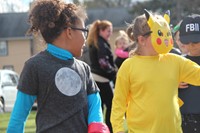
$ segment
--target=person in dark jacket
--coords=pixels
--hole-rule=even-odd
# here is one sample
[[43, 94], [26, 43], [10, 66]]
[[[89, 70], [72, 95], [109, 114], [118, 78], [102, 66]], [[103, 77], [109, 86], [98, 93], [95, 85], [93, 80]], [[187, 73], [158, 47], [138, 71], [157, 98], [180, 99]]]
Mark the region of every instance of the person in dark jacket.
[[113, 31], [112, 24], [110, 21], [106, 20], [95, 20], [90, 27], [88, 37], [86, 42], [89, 48], [89, 54], [91, 66], [91, 69], [93, 77], [97, 84], [100, 90], [100, 94], [102, 102], [102, 110], [105, 104], [106, 108], [106, 123], [108, 126], [110, 130], [112, 133], [112, 129], [110, 121], [111, 108], [112, 104], [113, 93], [113, 89], [111, 85], [111, 83], [115, 84], [114, 83], [116, 75], [116, 70], [110, 44], [108, 42], [111, 35]]
[[[183, 133], [199, 133], [200, 131], [200, 105], [199, 107], [200, 99], [200, 86], [195, 86], [190, 84], [182, 83], [182, 86], [179, 85], [179, 97], [183, 100], [184, 104], [183, 105], [180, 109], [182, 116], [182, 125]], [[186, 16], [181, 23], [179, 29], [180, 35], [179, 33], [180, 41], [186, 48], [188, 52], [184, 57], [191, 60], [199, 65], [200, 65], [200, 15], [198, 14], [194, 14], [192, 15]]]

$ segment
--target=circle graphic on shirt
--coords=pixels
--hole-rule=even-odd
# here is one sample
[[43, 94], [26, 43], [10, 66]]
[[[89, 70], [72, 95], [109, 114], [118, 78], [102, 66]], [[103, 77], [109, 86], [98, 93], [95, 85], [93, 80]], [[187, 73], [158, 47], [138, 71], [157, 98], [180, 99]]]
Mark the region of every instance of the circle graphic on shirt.
[[55, 82], [56, 86], [60, 92], [64, 94], [65, 95], [69, 96], [73, 96], [77, 94], [81, 89], [82, 82], [80, 76], [73, 70], [66, 67], [59, 69], [56, 74], [55, 77]]

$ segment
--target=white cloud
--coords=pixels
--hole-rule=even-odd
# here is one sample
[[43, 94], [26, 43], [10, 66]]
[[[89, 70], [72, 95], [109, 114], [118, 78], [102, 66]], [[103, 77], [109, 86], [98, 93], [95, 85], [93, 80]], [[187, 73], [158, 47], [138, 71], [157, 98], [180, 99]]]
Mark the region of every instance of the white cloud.
[[0, 13], [9, 12], [23, 12], [28, 11], [29, 7], [28, 1], [30, 0], [0, 0], [0, 6], [1, 4], [0, 9]]
[[[29, 6], [30, 2], [34, 1], [32, 0], [0, 0], [0, 6], [1, 4], [0, 9], [0, 13], [11, 12], [25, 12], [29, 10]], [[72, 0], [64, 0], [67, 2], [72, 2]]]

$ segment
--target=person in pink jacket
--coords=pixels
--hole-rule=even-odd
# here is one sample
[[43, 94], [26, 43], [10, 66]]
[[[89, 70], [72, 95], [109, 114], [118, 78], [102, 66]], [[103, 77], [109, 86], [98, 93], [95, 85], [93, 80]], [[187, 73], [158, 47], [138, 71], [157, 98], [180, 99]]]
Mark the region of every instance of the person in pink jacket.
[[119, 69], [121, 65], [125, 59], [129, 57], [129, 53], [128, 48], [130, 44], [130, 42], [128, 36], [125, 31], [121, 30], [119, 32], [119, 36], [116, 37], [115, 42], [115, 53], [116, 57], [115, 60], [115, 64], [116, 64]]

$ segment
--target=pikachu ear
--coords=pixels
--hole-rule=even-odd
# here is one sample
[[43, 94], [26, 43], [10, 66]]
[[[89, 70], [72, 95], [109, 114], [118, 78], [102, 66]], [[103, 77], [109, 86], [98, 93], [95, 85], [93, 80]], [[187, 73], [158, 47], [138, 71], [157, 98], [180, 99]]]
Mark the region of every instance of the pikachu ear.
[[169, 25], [170, 23], [170, 10], [167, 10], [164, 15], [164, 19], [168, 22]]
[[144, 11], [147, 21], [148, 21], [150, 17], [150, 13], [146, 10], [148, 9], [144, 9]]
[[152, 15], [148, 10], [144, 9], [145, 17], [146, 15], [147, 22], [150, 28], [152, 27], [154, 22], [153, 19]]

